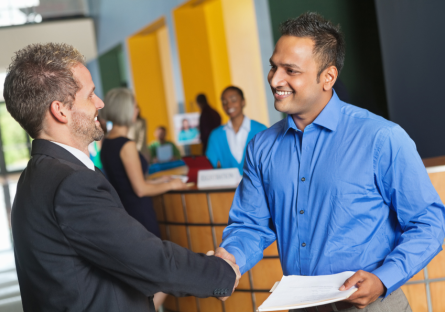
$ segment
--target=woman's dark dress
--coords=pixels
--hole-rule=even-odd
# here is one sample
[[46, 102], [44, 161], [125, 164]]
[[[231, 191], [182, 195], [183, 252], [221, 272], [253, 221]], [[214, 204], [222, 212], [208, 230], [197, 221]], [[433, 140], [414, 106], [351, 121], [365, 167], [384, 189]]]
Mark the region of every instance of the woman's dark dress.
[[[104, 139], [101, 151], [101, 159], [103, 166], [103, 168], [110, 182], [116, 190], [126, 210], [130, 215], [141, 223], [147, 230], [160, 237], [160, 232], [152, 202], [151, 197], [138, 197], [133, 190], [129, 179], [127, 175], [122, 161], [120, 157], [120, 152], [125, 143], [131, 140], [122, 136], [114, 139]], [[148, 168], [148, 164], [145, 158], [139, 153], [143, 174], [145, 175]]]

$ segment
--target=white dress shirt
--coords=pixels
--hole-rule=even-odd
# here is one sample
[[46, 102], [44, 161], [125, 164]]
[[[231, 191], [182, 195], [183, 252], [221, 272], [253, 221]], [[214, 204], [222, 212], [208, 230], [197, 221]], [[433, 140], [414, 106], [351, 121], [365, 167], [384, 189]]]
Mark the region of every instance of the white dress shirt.
[[94, 171], [95, 171], [95, 167], [93, 162], [92, 161], [86, 154], [79, 150], [73, 147], [60, 143], [52, 141], [51, 142], [56, 144], [67, 150], [69, 152], [85, 165], [85, 166]]
[[224, 127], [226, 134], [229, 147], [232, 154], [239, 164], [242, 161], [247, 138], [251, 128], [251, 120], [245, 115], [242, 124], [237, 133], [234, 131], [232, 123], [230, 120]]

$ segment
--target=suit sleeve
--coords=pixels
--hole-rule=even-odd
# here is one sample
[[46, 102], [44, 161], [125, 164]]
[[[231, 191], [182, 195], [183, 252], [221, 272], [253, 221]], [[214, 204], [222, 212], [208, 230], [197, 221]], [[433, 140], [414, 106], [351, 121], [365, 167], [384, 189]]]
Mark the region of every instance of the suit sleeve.
[[99, 174], [89, 170], [76, 171], [66, 178], [59, 187], [54, 200], [55, 214], [63, 233], [77, 254], [92, 264], [143, 293], [148, 296], [160, 291], [177, 296], [186, 296], [190, 295], [202, 297], [230, 295], [235, 281], [235, 274], [232, 268], [222, 259], [194, 253], [171, 242], [161, 240], [149, 232], [123, 209], [119, 207], [109, 191], [109, 187], [103, 177]]

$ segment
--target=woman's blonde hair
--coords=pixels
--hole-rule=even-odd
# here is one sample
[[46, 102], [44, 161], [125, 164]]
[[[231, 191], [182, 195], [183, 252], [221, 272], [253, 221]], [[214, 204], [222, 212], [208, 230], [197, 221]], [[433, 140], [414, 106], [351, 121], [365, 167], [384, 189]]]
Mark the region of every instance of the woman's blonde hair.
[[106, 95], [104, 101], [105, 106], [100, 111], [100, 117], [117, 125], [124, 126], [131, 126], [134, 110], [134, 101], [135, 101], [133, 93], [130, 89], [126, 88], [116, 88], [109, 91]]

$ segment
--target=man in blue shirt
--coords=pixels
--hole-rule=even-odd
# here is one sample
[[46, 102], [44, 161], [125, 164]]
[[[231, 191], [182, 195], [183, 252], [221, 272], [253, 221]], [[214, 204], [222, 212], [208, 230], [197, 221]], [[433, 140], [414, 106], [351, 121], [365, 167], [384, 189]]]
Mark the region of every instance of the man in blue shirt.
[[[230, 213], [229, 226], [224, 230], [222, 246], [215, 251], [218, 256], [236, 261], [243, 273], [249, 270], [262, 258], [264, 249], [277, 240], [284, 275], [323, 275], [349, 271], [357, 271], [339, 290], [348, 289], [355, 285], [359, 288], [347, 301], [358, 309], [369, 306], [367, 311], [411, 311], [405, 298], [394, 305], [392, 309], [383, 305], [391, 299], [375, 301], [380, 296], [387, 296], [395, 291], [428, 263], [440, 251], [444, 238], [444, 207], [427, 174], [414, 143], [400, 126], [362, 109], [342, 102], [332, 88], [343, 66], [345, 51], [343, 38], [338, 28], [315, 13], [307, 13], [294, 20], [289, 20], [282, 25], [282, 36], [277, 43], [270, 61], [271, 69], [268, 78], [275, 100], [275, 109], [287, 114], [286, 118], [256, 136], [247, 147], [243, 179], [237, 190]], [[344, 309], [345, 305], [339, 304], [333, 311]]]

